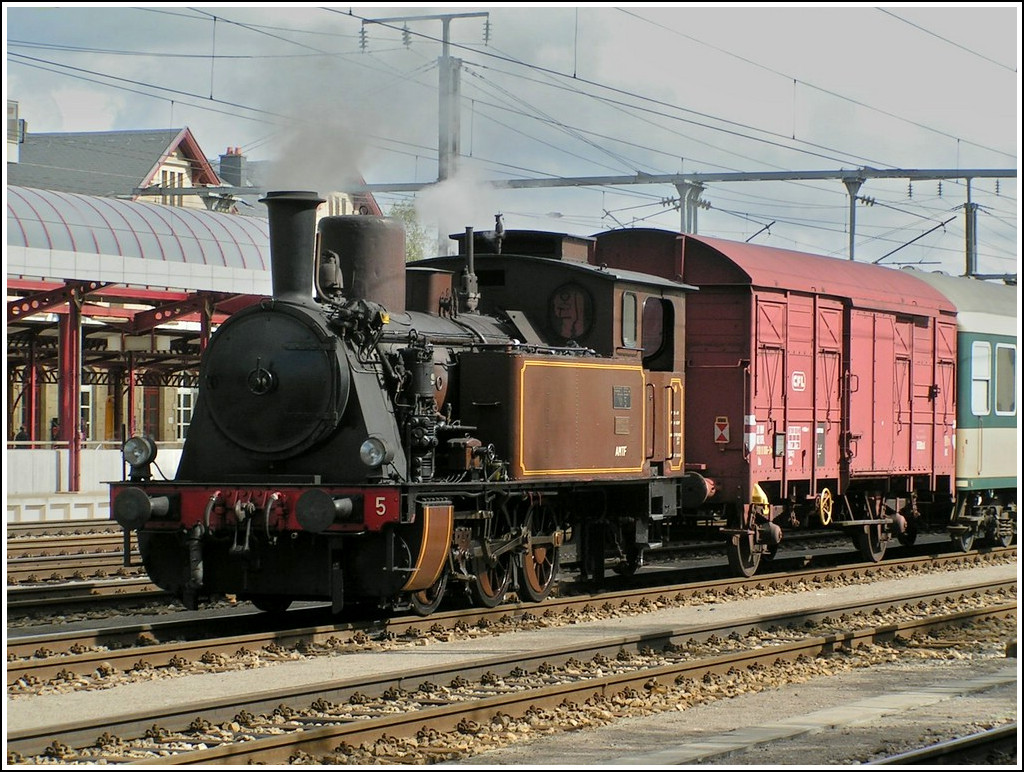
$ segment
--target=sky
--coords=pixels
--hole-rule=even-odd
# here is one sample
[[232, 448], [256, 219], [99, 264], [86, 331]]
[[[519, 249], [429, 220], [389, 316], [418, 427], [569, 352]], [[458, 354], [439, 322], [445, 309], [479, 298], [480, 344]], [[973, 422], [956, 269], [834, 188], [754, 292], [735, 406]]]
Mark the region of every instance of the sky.
[[[681, 228], [678, 191], [672, 184], [496, 189], [490, 181], [733, 172], [853, 171], [859, 169], [1018, 170], [1020, 146], [1020, 3], [877, 6], [861, 4], [457, 5], [146, 5], [78, 4], [71, 6], [5, 3], [5, 97], [15, 101], [30, 133], [189, 127], [209, 159], [238, 146], [249, 160], [269, 162], [271, 189], [340, 190], [361, 178], [370, 184], [433, 183], [438, 179], [438, 75], [446, 29], [449, 55], [460, 60], [460, 153], [452, 179], [417, 192], [375, 192], [385, 214], [396, 203], [413, 203], [427, 230], [445, 235], [492, 228], [499, 212], [506, 228], [550, 230], [585, 236], [620, 227]], [[700, 193], [697, 233], [848, 259], [850, 198], [838, 179], [707, 182]], [[853, 252], [859, 261], [964, 273], [967, 186], [963, 180], [869, 179], [857, 190]], [[978, 271], [985, 274], [1016, 273], [1019, 260], [1017, 179], [978, 176], [969, 183], [971, 202], [978, 205]]]

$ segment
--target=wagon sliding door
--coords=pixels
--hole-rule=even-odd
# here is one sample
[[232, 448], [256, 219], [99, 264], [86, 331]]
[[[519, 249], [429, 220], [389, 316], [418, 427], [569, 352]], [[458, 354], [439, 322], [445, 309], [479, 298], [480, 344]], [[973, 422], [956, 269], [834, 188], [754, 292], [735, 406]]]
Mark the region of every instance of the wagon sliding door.
[[[847, 412], [843, 446], [849, 475], [867, 474], [886, 466], [890, 460], [894, 434], [893, 420], [896, 373], [895, 338], [892, 316], [854, 309], [850, 311], [846, 345], [848, 369], [845, 380]], [[882, 452], [888, 457], [882, 459], [875, 457]]]
[[816, 359], [814, 369], [815, 396], [814, 409], [814, 493], [821, 489], [820, 479], [833, 480], [839, 475], [840, 449], [840, 440], [842, 428], [842, 398], [841, 389], [843, 369], [842, 347], [843, 343], [843, 316], [841, 307], [828, 305], [819, 301], [815, 342]]

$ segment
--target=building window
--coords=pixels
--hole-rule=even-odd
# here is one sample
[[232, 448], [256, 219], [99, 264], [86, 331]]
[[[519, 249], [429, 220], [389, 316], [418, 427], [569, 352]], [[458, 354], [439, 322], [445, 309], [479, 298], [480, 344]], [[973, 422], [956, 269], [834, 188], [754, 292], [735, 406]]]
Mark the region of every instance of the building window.
[[995, 375], [995, 412], [999, 415], [1014, 415], [1016, 411], [1015, 399], [1016, 393], [1016, 346], [997, 343], [996, 350]]
[[[161, 187], [168, 188], [179, 188], [184, 187], [184, 172], [177, 172], [167, 169], [163, 169], [161, 173]], [[180, 207], [183, 206], [183, 196], [179, 195], [170, 195], [165, 192], [161, 198], [163, 204]]]
[[84, 441], [92, 438], [93, 411], [93, 386], [83, 386], [80, 390], [80, 425], [81, 439]]
[[991, 409], [990, 395], [991, 389], [991, 348], [988, 342], [973, 342], [971, 356], [971, 408], [973, 415], [983, 416], [989, 414]]
[[176, 438], [183, 441], [186, 438], [189, 425], [190, 424], [197, 394], [197, 389], [178, 389], [176, 396], [175, 420], [176, 428]]
[[160, 440], [160, 427], [159, 423], [160, 413], [160, 388], [146, 386], [143, 390], [143, 408], [142, 435], [156, 440]]

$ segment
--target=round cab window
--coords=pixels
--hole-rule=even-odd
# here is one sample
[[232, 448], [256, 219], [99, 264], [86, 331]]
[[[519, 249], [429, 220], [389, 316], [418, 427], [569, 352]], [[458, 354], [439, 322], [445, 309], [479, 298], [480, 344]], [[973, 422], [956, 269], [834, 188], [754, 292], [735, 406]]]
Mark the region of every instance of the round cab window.
[[591, 328], [593, 314], [592, 301], [588, 292], [578, 284], [569, 283], [561, 286], [553, 292], [549, 301], [549, 324], [553, 333], [564, 340], [576, 340], [586, 335]]

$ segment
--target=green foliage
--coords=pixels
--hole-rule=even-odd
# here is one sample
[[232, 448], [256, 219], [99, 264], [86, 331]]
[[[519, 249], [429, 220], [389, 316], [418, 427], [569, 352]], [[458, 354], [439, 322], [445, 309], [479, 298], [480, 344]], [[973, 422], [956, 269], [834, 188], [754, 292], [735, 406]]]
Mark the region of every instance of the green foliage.
[[401, 221], [404, 225], [406, 236], [405, 242], [406, 262], [410, 262], [421, 259], [427, 254], [427, 245], [429, 241], [429, 235], [425, 227], [418, 221], [416, 210], [412, 201], [406, 202], [396, 202], [391, 206], [388, 216]]

